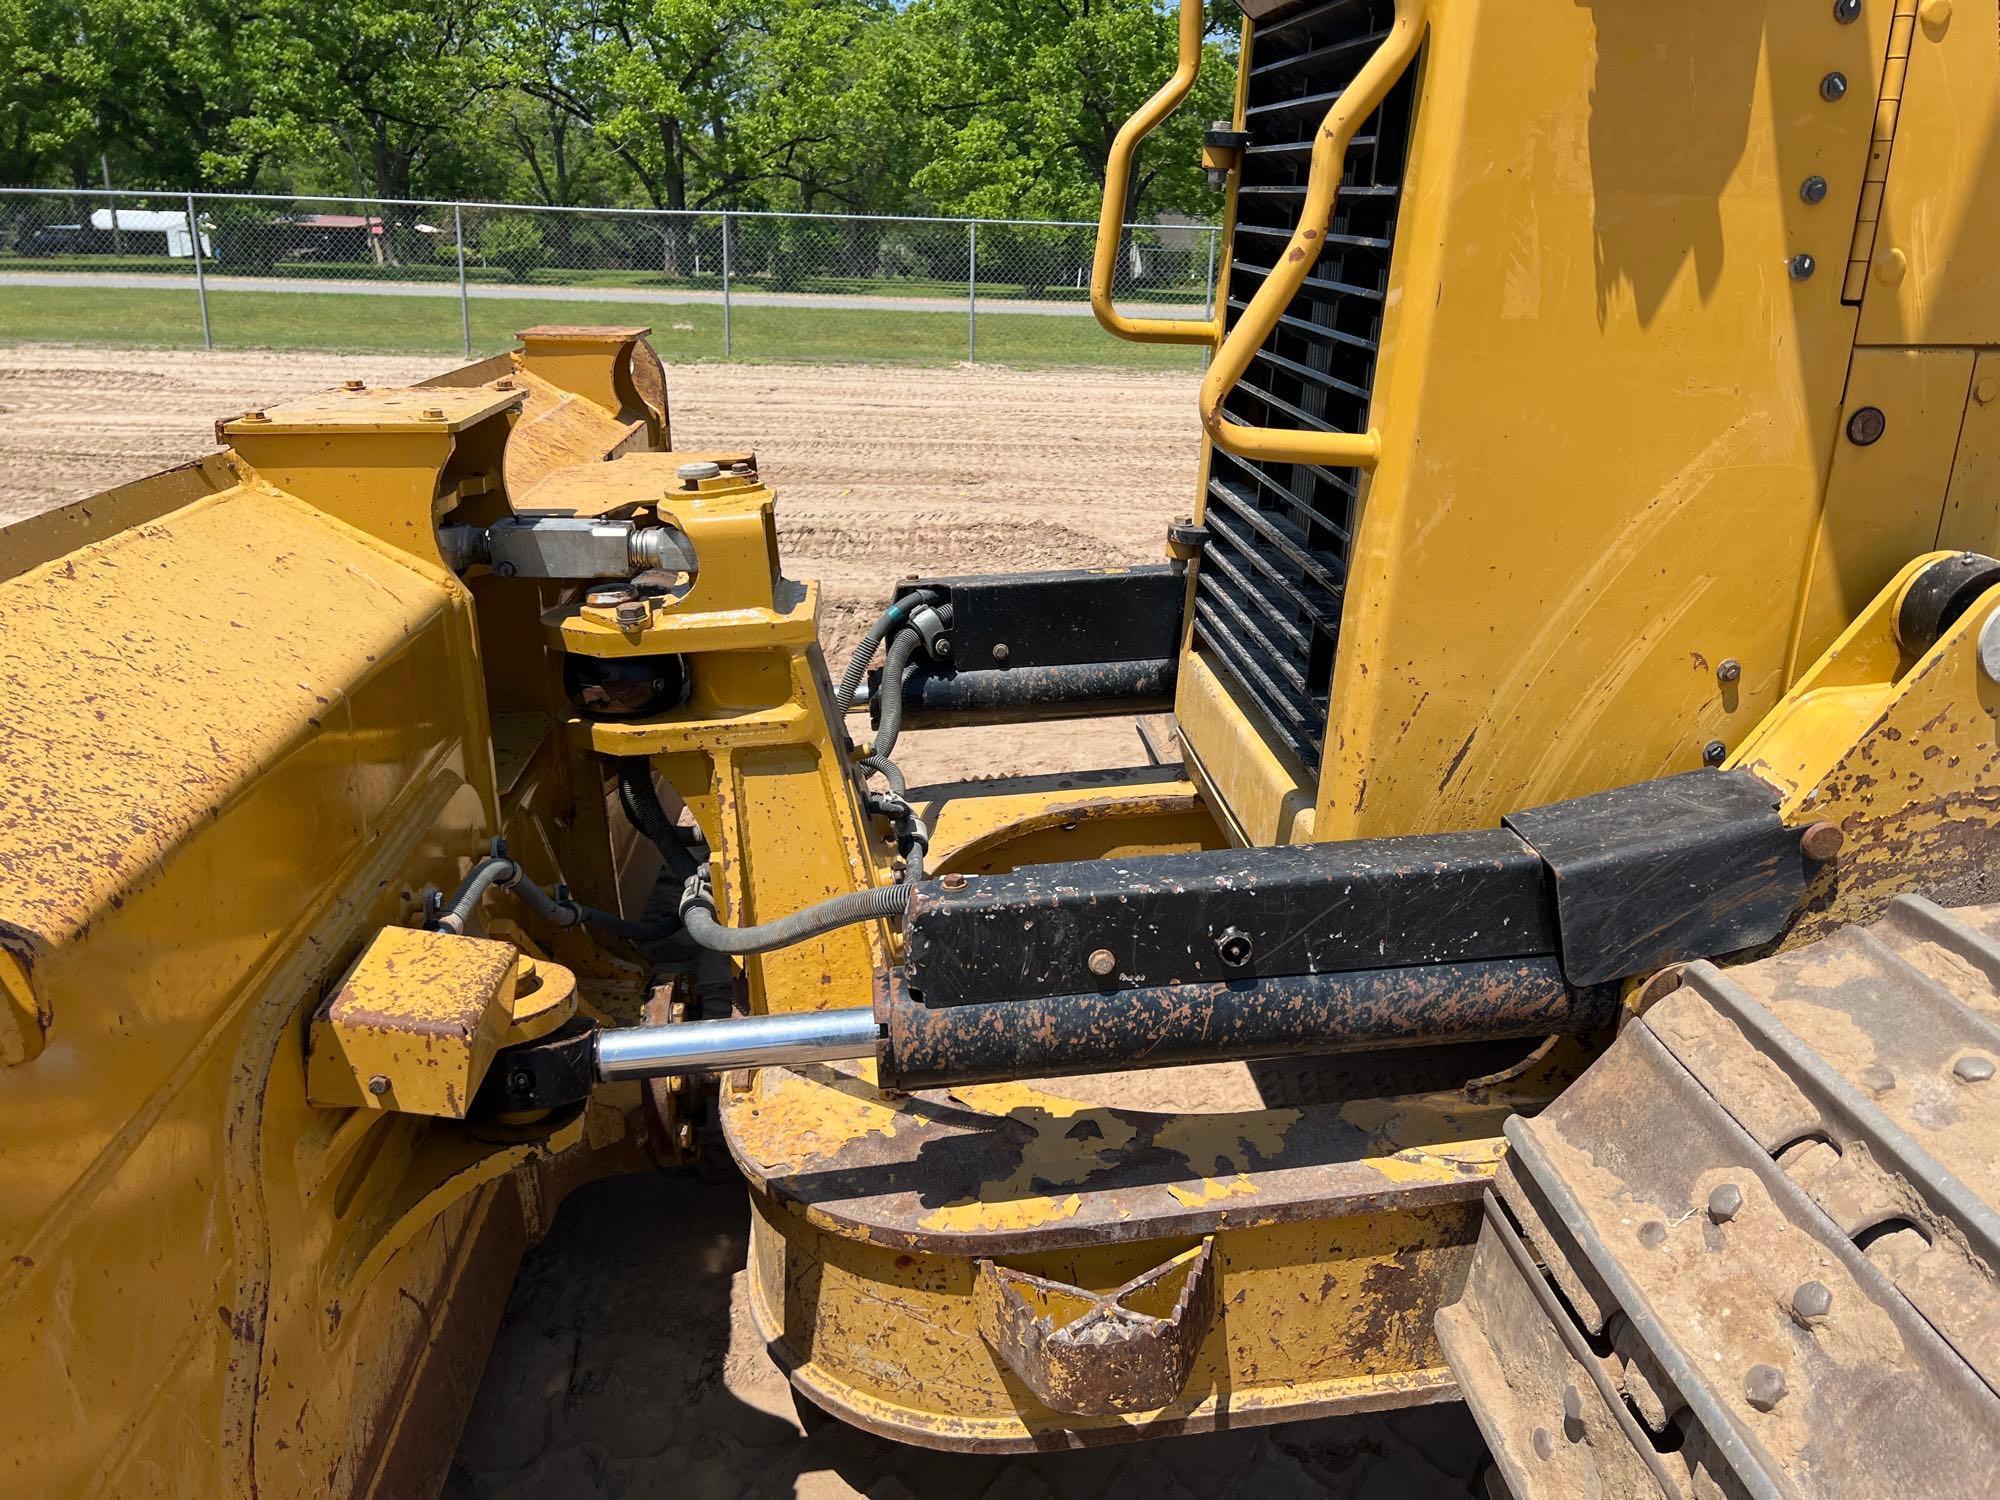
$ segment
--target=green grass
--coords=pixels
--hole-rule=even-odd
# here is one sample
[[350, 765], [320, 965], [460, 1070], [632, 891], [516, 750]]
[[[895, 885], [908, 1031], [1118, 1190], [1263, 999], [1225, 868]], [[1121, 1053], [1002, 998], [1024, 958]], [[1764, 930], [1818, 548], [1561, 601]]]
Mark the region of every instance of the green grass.
[[[208, 298], [216, 348], [458, 354], [462, 348], [459, 304], [452, 298], [213, 290]], [[966, 357], [966, 318], [958, 313], [738, 306], [732, 316], [733, 358], [750, 361], [951, 364]], [[132, 347], [200, 348], [202, 331], [193, 290], [0, 286], [0, 341], [77, 343]], [[517, 329], [541, 323], [647, 323], [662, 357], [674, 361], [724, 358], [720, 306], [482, 298], [470, 303], [474, 351], [487, 354], [509, 346]], [[1130, 344], [1108, 336], [1089, 317], [1004, 314], [979, 319], [976, 356], [982, 361], [1023, 366], [1093, 365], [1165, 370], [1198, 368], [1200, 355], [1192, 349]]]

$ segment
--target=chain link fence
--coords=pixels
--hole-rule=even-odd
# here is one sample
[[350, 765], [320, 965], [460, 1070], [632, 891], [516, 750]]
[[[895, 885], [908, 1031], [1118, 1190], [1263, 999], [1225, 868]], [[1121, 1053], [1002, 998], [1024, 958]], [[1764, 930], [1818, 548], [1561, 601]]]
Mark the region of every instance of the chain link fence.
[[[530, 205], [0, 188], [0, 337], [216, 346], [474, 353], [506, 347], [516, 329], [538, 323], [646, 322], [667, 358], [977, 360], [1031, 363], [1123, 362], [1164, 353], [1155, 346], [1119, 345], [1095, 328], [1087, 302], [1095, 224], [745, 212], [554, 209]], [[1193, 221], [1127, 226], [1114, 296], [1138, 314], [1200, 317], [1213, 303], [1220, 235], [1214, 225]]]

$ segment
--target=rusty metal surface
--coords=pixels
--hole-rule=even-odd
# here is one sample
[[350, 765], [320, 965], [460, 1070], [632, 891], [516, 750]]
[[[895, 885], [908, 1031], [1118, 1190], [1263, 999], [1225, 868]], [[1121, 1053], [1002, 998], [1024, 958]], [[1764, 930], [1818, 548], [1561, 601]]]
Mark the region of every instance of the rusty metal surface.
[[884, 1084], [904, 1089], [1304, 1053], [1333, 1053], [1388, 1047], [1584, 1034], [1608, 1028], [1618, 1009], [1615, 988], [1574, 989], [1566, 983], [1555, 959], [1547, 957], [1436, 964], [1222, 983], [1203, 983], [932, 1008], [910, 998], [896, 972], [876, 1010], [887, 1025], [879, 1062]]
[[[751, 1182], [837, 1232], [890, 1248], [985, 1256], [1214, 1232], [1221, 1228], [1472, 1202], [1495, 1166], [1502, 1123], [1511, 1112], [1538, 1109], [1578, 1064], [1566, 1055], [1496, 1088], [1466, 1088], [1467, 1081], [1520, 1059], [1524, 1043], [1132, 1073], [1024, 1084], [981, 1084], [893, 1095], [879, 1089], [872, 1063], [760, 1069], [743, 1092], [725, 1091], [723, 1119], [733, 1153]], [[1218, 1100], [1220, 1073], [1242, 1080]]]
[[[1521, 1498], [1575, 1494], [1576, 1450], [1560, 1441], [1564, 1411], [1508, 1375], [1537, 1340], [1479, 1290], [1501, 1274], [1490, 1262], [1518, 1234], [1562, 1299], [1543, 1299], [1548, 1317], [1594, 1339], [1640, 1427], [1624, 1429], [1639, 1457], [1664, 1460], [1676, 1492], [1839, 1497], [1990, 1494], [2000, 1434], [2000, 1320], [1993, 1193], [2000, 1030], [2000, 908], [1950, 912], [1906, 897], [1871, 929], [1847, 929], [1812, 946], [1726, 971], [1700, 962], [1541, 1117], [1508, 1124], [1512, 1152], [1498, 1182], [1501, 1235], [1476, 1256], [1470, 1296], [1440, 1317], [1453, 1363], [1494, 1449], [1521, 1457], [1507, 1477]], [[1624, 1454], [1583, 1452], [1606, 1487]], [[1554, 1449], [1532, 1443], [1524, 1425], [1558, 1435]]]
[[1178, 1254], [1104, 1294], [981, 1259], [977, 1272], [977, 1318], [981, 1336], [1038, 1399], [1055, 1411], [1077, 1415], [1102, 1415], [1159, 1410], [1179, 1394], [1216, 1317], [1219, 1278], [1213, 1268], [1214, 1239], [1206, 1236], [1196, 1248]]

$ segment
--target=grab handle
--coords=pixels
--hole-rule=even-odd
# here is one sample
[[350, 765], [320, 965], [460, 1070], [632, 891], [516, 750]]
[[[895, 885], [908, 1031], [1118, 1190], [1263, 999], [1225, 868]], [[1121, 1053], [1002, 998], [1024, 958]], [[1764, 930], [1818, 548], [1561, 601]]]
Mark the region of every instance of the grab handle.
[[1140, 319], [1126, 316], [1116, 308], [1112, 292], [1124, 225], [1133, 161], [1138, 145], [1184, 101], [1200, 73], [1206, 20], [1202, 0], [1181, 0], [1179, 15], [1179, 49], [1176, 70], [1166, 83], [1123, 125], [1115, 137], [1107, 160], [1103, 201], [1093, 260], [1090, 293], [1091, 308], [1101, 326], [1117, 337], [1140, 343], [1207, 345], [1214, 342], [1219, 330], [1217, 318], [1189, 319]]
[[1428, 0], [1396, 0], [1395, 21], [1380, 45], [1330, 107], [1315, 138], [1304, 204], [1288, 245], [1212, 358], [1200, 391], [1202, 425], [1216, 446], [1246, 459], [1374, 470], [1382, 448], [1380, 432], [1347, 433], [1246, 426], [1223, 417], [1222, 405], [1304, 283], [1319, 258], [1337, 200], [1346, 155], [1357, 129], [1378, 107], [1418, 54], [1427, 20]]

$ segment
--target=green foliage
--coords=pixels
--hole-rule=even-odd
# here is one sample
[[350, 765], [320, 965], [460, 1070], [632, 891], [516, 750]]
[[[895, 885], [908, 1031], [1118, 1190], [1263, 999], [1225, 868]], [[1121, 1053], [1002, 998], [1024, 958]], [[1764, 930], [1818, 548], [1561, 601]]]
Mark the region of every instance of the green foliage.
[[549, 265], [550, 257], [541, 227], [531, 216], [517, 211], [497, 216], [482, 225], [477, 237], [478, 252], [484, 261], [504, 269], [512, 281], [521, 282], [527, 281], [533, 272]]
[[[0, 0], [0, 182], [98, 186], [106, 162], [118, 186], [325, 192], [375, 198], [523, 198], [553, 204], [1094, 218], [1111, 136], [1173, 68], [1176, 30], [1172, 0], [254, 0]], [[1143, 152], [1132, 210], [1214, 212], [1197, 163], [1200, 129], [1230, 103], [1235, 8], [1212, 0], [1210, 56], [1196, 94]], [[773, 247], [773, 276], [810, 276], [811, 244]], [[392, 261], [429, 259], [431, 248], [398, 231], [387, 248]], [[679, 246], [667, 245], [663, 270], [673, 275]], [[559, 261], [569, 250], [550, 241], [541, 250]]]

